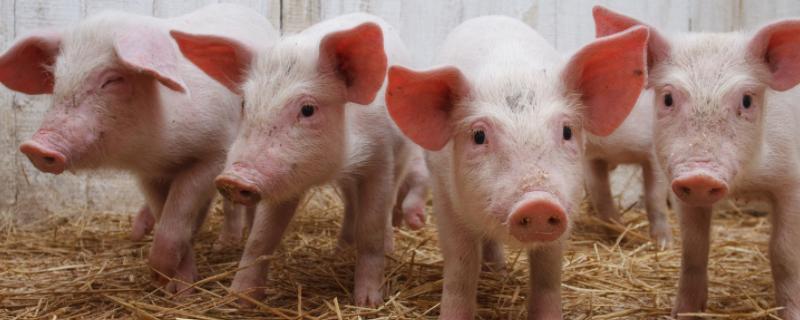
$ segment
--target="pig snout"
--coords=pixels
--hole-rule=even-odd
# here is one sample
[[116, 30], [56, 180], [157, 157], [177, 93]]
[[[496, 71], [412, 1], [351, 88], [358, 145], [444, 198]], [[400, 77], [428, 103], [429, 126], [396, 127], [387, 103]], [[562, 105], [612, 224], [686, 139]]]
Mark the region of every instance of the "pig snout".
[[28, 157], [28, 158], [39, 171], [55, 174], [61, 174], [66, 168], [67, 159], [65, 155], [58, 151], [34, 140], [30, 140], [20, 145], [20, 151]]
[[243, 177], [235, 171], [227, 171], [215, 179], [215, 185], [221, 194], [228, 199], [236, 203], [251, 207], [256, 205], [261, 199], [261, 193], [259, 187], [248, 179]]
[[512, 211], [508, 218], [508, 225], [511, 235], [519, 241], [524, 243], [539, 242], [548, 242], [556, 240], [567, 230], [567, 218], [563, 206], [551, 195], [541, 192], [535, 193], [526, 195], [523, 200], [518, 203]]
[[706, 205], [710, 206], [721, 199], [726, 195], [728, 188], [727, 184], [723, 181], [708, 174], [702, 173], [694, 173], [681, 176], [672, 180], [672, 190], [681, 200], [689, 204], [696, 205]]

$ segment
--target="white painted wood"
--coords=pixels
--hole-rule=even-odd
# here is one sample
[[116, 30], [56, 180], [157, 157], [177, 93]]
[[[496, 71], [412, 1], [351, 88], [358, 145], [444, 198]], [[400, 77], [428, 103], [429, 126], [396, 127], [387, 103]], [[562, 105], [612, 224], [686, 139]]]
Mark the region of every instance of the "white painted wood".
[[[800, 0], [566, 0], [444, 0], [440, 1], [416, 0], [195, 0], [184, 1], [164, 0], [0, 0], [0, 43], [5, 49], [15, 37], [43, 26], [63, 26], [106, 9], [120, 10], [163, 17], [181, 15], [211, 3], [230, 2], [250, 7], [264, 15], [285, 34], [298, 32], [314, 23], [346, 13], [362, 11], [381, 16], [396, 28], [410, 49], [414, 59], [412, 67], [425, 68], [430, 66], [441, 43], [452, 28], [467, 19], [477, 16], [499, 14], [518, 18], [535, 28], [565, 54], [576, 50], [594, 38], [594, 28], [590, 9], [598, 3], [646, 22], [665, 32], [753, 30], [757, 27], [778, 18], [800, 17]], [[26, 216], [49, 211], [69, 212], [82, 210], [131, 212], [141, 203], [141, 197], [130, 177], [120, 173], [65, 174], [58, 176], [39, 173], [17, 149], [20, 143], [31, 136], [40, 123], [42, 115], [49, 106], [49, 96], [34, 97], [12, 93], [6, 89], [0, 89], [0, 174], [0, 212], [11, 211]], [[625, 191], [623, 205], [637, 199], [641, 181], [635, 168], [621, 167], [613, 176], [614, 191]]]

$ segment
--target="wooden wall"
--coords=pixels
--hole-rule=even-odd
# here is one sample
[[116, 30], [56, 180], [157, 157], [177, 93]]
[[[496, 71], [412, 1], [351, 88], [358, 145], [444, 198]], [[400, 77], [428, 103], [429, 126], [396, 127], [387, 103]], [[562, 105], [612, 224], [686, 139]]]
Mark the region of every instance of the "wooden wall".
[[[713, 31], [748, 30], [779, 17], [800, 17], [800, 0], [604, 0], [600, 1], [578, 0], [386, 0], [159, 0], [0, 0], [0, 43], [4, 49], [18, 36], [42, 27], [65, 26], [105, 9], [116, 9], [163, 17], [179, 15], [211, 3], [230, 2], [242, 4], [260, 12], [285, 33], [297, 32], [314, 23], [344, 13], [364, 11], [379, 15], [398, 28], [415, 58], [415, 67], [425, 67], [430, 64], [438, 45], [452, 28], [466, 19], [482, 15], [501, 14], [519, 18], [535, 28], [562, 52], [572, 52], [594, 37], [591, 6], [600, 4], [636, 17], [664, 30], [675, 31]], [[15, 94], [2, 87], [0, 94], [0, 213], [10, 213], [22, 217], [38, 216], [48, 212], [110, 211], [129, 212], [138, 208], [142, 200], [130, 178], [124, 174], [110, 172], [52, 175], [39, 173], [17, 149], [20, 143], [32, 135], [49, 105], [49, 97]], [[638, 181], [634, 170], [625, 170], [615, 178], [615, 188], [629, 190], [624, 184]]]

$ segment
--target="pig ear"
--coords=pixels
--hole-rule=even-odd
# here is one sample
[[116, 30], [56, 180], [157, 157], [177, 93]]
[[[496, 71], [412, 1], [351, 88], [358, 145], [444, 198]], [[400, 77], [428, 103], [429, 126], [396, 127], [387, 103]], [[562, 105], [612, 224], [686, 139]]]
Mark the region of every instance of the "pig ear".
[[771, 78], [769, 84], [774, 90], [782, 91], [790, 89], [800, 82], [800, 20], [793, 19], [776, 22], [763, 27], [752, 39], [748, 47], [749, 54], [753, 57], [767, 64], [771, 73]]
[[222, 84], [230, 90], [238, 94], [242, 94], [241, 85], [245, 82], [248, 70], [254, 55], [253, 50], [236, 40], [212, 35], [194, 35], [174, 30], [170, 33], [176, 41], [183, 55], [211, 77]]
[[654, 65], [668, 58], [670, 51], [670, 46], [668, 40], [658, 32], [655, 28], [637, 20], [627, 16], [618, 13], [601, 6], [595, 6], [593, 9], [593, 14], [596, 30], [596, 37], [603, 37], [621, 32], [636, 26], [643, 26], [648, 28], [650, 33], [647, 48], [647, 56], [648, 68], [652, 69]]
[[49, 94], [53, 92], [54, 80], [51, 70], [59, 51], [62, 37], [61, 33], [51, 30], [42, 30], [20, 39], [0, 57], [0, 82], [12, 90], [28, 94]]
[[351, 29], [332, 33], [323, 38], [320, 45], [320, 67], [322, 72], [333, 72], [345, 82], [347, 101], [365, 105], [372, 102], [383, 84], [386, 75], [387, 63], [387, 57], [384, 50], [382, 30], [377, 24], [368, 22]]
[[456, 67], [445, 67], [422, 72], [413, 71], [399, 66], [394, 66], [389, 69], [386, 101], [389, 114], [404, 134], [417, 144], [428, 150], [439, 150], [447, 144], [452, 135], [452, 124], [450, 120], [450, 116], [457, 102], [468, 94], [468, 86], [461, 72]]
[[177, 50], [169, 37], [160, 30], [154, 29], [141, 29], [121, 34], [115, 39], [114, 48], [118, 56], [124, 65], [136, 71], [145, 73], [152, 76], [168, 88], [180, 92], [187, 92], [186, 86], [180, 76], [178, 70], [178, 61]]
[[648, 30], [644, 27], [637, 27], [624, 32], [596, 40], [582, 49], [573, 56], [562, 73], [562, 77], [570, 91], [578, 94], [584, 106], [584, 121], [586, 129], [592, 134], [600, 136], [606, 136], [612, 133], [625, 119], [635, 104], [646, 82], [646, 71], [645, 52], [648, 39]]

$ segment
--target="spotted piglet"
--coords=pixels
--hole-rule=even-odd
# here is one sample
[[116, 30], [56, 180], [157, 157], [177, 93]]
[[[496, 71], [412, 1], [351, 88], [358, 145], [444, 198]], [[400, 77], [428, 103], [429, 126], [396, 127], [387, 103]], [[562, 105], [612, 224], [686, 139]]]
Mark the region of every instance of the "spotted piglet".
[[397, 65], [390, 68], [386, 98], [390, 116], [407, 136], [427, 150], [426, 160], [431, 171], [434, 204], [444, 262], [444, 282], [440, 313], [442, 319], [468, 319], [474, 317], [478, 276], [483, 248], [496, 250], [499, 242], [528, 250], [531, 273], [527, 312], [530, 319], [561, 318], [560, 280], [562, 251], [583, 194], [582, 164], [585, 135], [589, 133], [599, 136], [609, 135], [624, 120], [636, 101], [646, 80], [645, 49], [648, 33], [645, 28], [638, 28], [622, 34], [599, 39], [583, 48], [565, 62], [555, 49], [535, 31], [520, 21], [504, 17], [481, 17], [464, 22], [447, 37], [437, 61], [445, 66], [425, 71], [414, 71]]
[[777, 304], [784, 308], [779, 313], [786, 319], [800, 319], [800, 251], [796, 248], [800, 240], [800, 175], [800, 88], [795, 88], [800, 81], [800, 19], [784, 20], [769, 24], [752, 34], [738, 32], [724, 33], [695, 33], [667, 36], [637, 20], [597, 6], [594, 11], [597, 32], [601, 35], [612, 34], [636, 26], [646, 26], [651, 32], [648, 48], [648, 66], [651, 71], [648, 87], [653, 91], [654, 139], [657, 158], [670, 181], [672, 190], [679, 200], [676, 206], [679, 215], [683, 248], [680, 279], [673, 314], [702, 311], [706, 307], [708, 279], [707, 272], [712, 206], [728, 195], [739, 198], [764, 199], [772, 202], [774, 209], [772, 230], [769, 249]]
[[32, 139], [22, 144], [20, 149], [39, 170], [55, 174], [68, 170], [81, 170], [99, 168], [122, 169], [135, 175], [148, 203], [137, 218], [132, 237], [138, 240], [159, 220], [148, 260], [157, 278], [170, 292], [184, 291], [197, 277], [192, 243], [195, 233], [202, 224], [215, 191], [213, 180], [223, 169], [227, 151], [237, 132], [242, 118], [241, 98], [220, 85], [183, 57], [168, 33], [170, 29], [205, 31], [234, 38], [258, 46], [276, 40], [278, 35], [266, 19], [248, 8], [232, 5], [213, 5], [183, 16], [165, 19], [114, 12], [101, 13], [63, 30], [42, 30], [21, 38], [0, 57], [0, 81], [10, 89], [28, 94], [52, 94], [52, 105]]
[[[298, 34], [284, 37], [269, 50], [257, 51], [234, 40], [220, 37], [172, 32], [184, 55], [231, 90], [244, 93], [246, 122], [229, 155], [226, 169], [216, 180], [219, 191], [236, 202], [258, 207], [255, 220], [231, 289], [262, 299], [269, 261], [258, 258], [274, 252], [302, 197], [314, 186], [333, 183], [343, 191], [345, 202], [345, 217], [342, 238], [354, 240], [357, 252], [354, 297], [356, 305], [375, 305], [383, 302], [381, 286], [383, 278], [386, 231], [398, 189], [408, 172], [417, 147], [402, 135], [389, 119], [382, 96], [388, 63], [407, 63], [408, 54], [395, 30], [379, 18], [365, 14], [349, 14], [316, 24]], [[422, 208], [424, 197], [413, 197], [408, 208]]]

